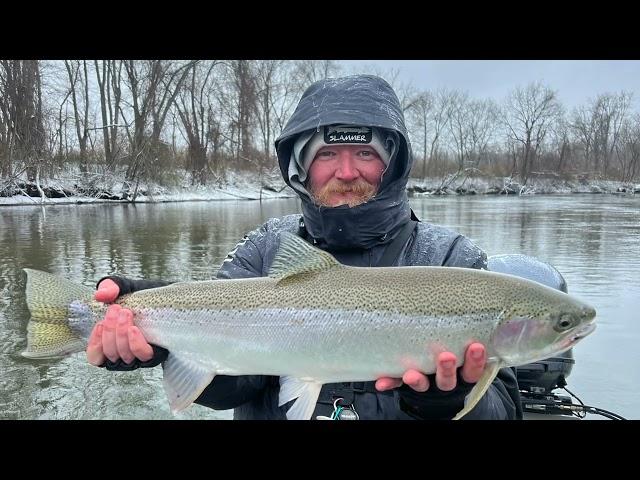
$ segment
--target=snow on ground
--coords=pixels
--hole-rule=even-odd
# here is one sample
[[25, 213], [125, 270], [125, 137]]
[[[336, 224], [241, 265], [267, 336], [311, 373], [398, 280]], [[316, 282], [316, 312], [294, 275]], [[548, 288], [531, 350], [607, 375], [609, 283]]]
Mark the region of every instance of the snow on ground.
[[[189, 181], [183, 181], [180, 185], [170, 186], [162, 186], [154, 184], [140, 184], [135, 203], [149, 203], [195, 201], [228, 200], [253, 200], [296, 197], [296, 193], [280, 179], [272, 174], [266, 175], [262, 182], [265, 187], [261, 188], [257, 174], [234, 174], [227, 175], [226, 183], [216, 182], [210, 185], [189, 185]], [[73, 195], [60, 198], [45, 198], [44, 204], [118, 203], [123, 203], [127, 200], [113, 200], [103, 199], [96, 196]], [[116, 195], [120, 196], [125, 189], [124, 181], [105, 176], [105, 180], [101, 182], [92, 182], [92, 187]], [[26, 195], [16, 195], [9, 197], [0, 197], [0, 206], [43, 204], [42, 197], [30, 197]], [[50, 187], [68, 191], [76, 191], [75, 185], [79, 182], [76, 176], [63, 179], [41, 181], [42, 187]]]
[[[204, 186], [191, 186], [185, 178], [172, 187], [150, 184], [141, 184], [135, 201], [141, 203], [226, 200], [252, 200], [280, 198], [296, 198], [295, 192], [282, 181], [277, 171], [266, 174], [261, 183], [257, 174], [245, 173], [231, 173], [227, 175], [226, 181]], [[474, 177], [472, 178], [461, 178], [451, 183], [444, 193], [456, 194], [458, 189], [462, 189], [460, 193], [494, 194], [499, 193], [507, 187], [510, 193], [521, 194], [619, 193], [640, 193], [640, 184], [623, 183], [618, 181], [593, 180], [588, 182], [555, 178], [530, 179], [524, 189], [517, 183], [505, 178]], [[408, 188], [411, 195], [430, 195], [444, 184], [442, 179], [409, 179]], [[91, 196], [73, 195], [61, 198], [44, 198], [44, 204], [119, 203], [127, 200], [108, 200]], [[111, 175], [105, 175], [99, 181], [91, 180], [91, 187], [120, 196], [125, 189], [124, 181]], [[41, 197], [30, 197], [26, 195], [16, 195], [9, 197], [0, 197], [0, 206], [23, 205], [40, 205], [43, 201]], [[79, 180], [78, 175], [71, 175], [65, 178], [40, 182], [43, 186], [75, 191]], [[260, 183], [267, 187], [261, 189]]]
[[[505, 191], [522, 195], [533, 194], [560, 194], [583, 193], [640, 193], [640, 184], [626, 183], [610, 180], [595, 180], [585, 181], [554, 178], [531, 178], [524, 187], [516, 181], [509, 178], [493, 177], [473, 177], [471, 178], [461, 178], [449, 184], [445, 193], [455, 194], [457, 189], [464, 189], [461, 193], [496, 194]], [[410, 179], [406, 188], [415, 195], [430, 195], [443, 186], [443, 179]]]

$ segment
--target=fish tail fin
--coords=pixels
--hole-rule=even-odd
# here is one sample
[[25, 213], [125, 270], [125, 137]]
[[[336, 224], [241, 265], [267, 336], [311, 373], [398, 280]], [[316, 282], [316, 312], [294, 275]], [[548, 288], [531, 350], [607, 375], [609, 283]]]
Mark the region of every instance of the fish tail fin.
[[26, 294], [26, 302], [31, 315], [27, 328], [27, 349], [20, 354], [24, 357], [37, 359], [59, 357], [82, 351], [85, 347], [86, 339], [83, 334], [87, 329], [83, 331], [80, 327], [93, 323], [94, 315], [89, 305], [93, 298], [93, 290], [60, 277], [41, 271], [30, 269], [23, 269], [27, 275]]

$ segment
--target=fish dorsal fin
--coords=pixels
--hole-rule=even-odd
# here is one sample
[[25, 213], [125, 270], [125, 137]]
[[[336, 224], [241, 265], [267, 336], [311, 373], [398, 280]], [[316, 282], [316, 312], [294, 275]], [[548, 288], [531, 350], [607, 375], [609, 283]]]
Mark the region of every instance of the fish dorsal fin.
[[297, 235], [287, 232], [280, 233], [280, 245], [269, 272], [269, 277], [280, 280], [296, 275], [304, 273], [315, 273], [329, 270], [335, 268], [345, 268], [344, 265], [340, 264], [332, 255], [313, 246]]

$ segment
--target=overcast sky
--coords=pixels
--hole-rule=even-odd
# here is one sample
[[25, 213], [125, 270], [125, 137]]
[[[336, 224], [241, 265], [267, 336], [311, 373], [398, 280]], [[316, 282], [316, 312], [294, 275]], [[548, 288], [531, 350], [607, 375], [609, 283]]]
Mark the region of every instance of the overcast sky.
[[532, 82], [541, 81], [558, 92], [559, 98], [566, 108], [572, 108], [601, 93], [611, 92], [630, 91], [634, 93], [633, 105], [636, 110], [640, 102], [640, 60], [430, 60], [341, 60], [345, 73], [371, 73], [370, 66], [375, 66], [382, 72], [399, 71], [398, 79], [400, 83], [410, 83], [419, 90], [434, 90], [441, 87], [466, 91], [474, 98], [491, 98], [500, 101], [513, 89], [518, 86], [524, 86]]

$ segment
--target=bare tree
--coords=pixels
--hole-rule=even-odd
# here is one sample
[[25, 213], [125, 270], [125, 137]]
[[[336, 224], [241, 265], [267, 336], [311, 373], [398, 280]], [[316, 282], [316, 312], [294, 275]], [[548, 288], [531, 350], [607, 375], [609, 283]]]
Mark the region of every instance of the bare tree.
[[198, 183], [202, 185], [206, 184], [209, 170], [207, 153], [212, 134], [215, 130], [215, 125], [210, 124], [214, 120], [211, 104], [207, 102], [210, 92], [211, 85], [210, 81], [214, 67], [220, 63], [216, 61], [191, 64], [189, 77], [184, 88], [177, 98], [176, 106], [186, 138], [188, 149], [187, 155], [192, 185]]
[[[130, 108], [133, 118], [130, 122], [126, 120], [126, 115], [121, 107], [119, 112], [127, 125], [127, 133], [130, 143], [129, 164], [126, 174], [127, 180], [136, 180], [136, 186], [141, 176], [150, 174], [152, 165], [159, 163], [161, 145], [160, 136], [168, 113], [186, 77], [193, 62], [182, 63], [159, 60], [142, 61], [127, 60], [123, 61], [126, 76], [126, 84], [130, 92]], [[158, 173], [161, 169], [156, 168], [154, 172]], [[128, 127], [133, 124], [133, 131]]]
[[388, 71], [383, 71], [378, 69], [374, 69], [374, 74], [383, 78], [390, 84], [397, 95], [401, 108], [405, 112], [412, 108], [415, 102], [419, 101], [420, 95], [411, 82], [401, 82], [399, 78], [400, 70], [398, 69], [391, 69]]
[[468, 103], [468, 126], [469, 132], [468, 141], [469, 153], [468, 157], [471, 163], [475, 168], [479, 168], [483, 161], [488, 162], [488, 151], [489, 145], [494, 136], [498, 115], [498, 108], [493, 100], [488, 99], [484, 100], [473, 100]]
[[573, 152], [573, 148], [570, 136], [570, 127], [566, 120], [564, 115], [559, 115], [556, 119], [550, 130], [551, 143], [555, 151], [555, 155], [557, 156], [557, 162], [552, 168], [552, 170], [560, 174], [564, 172], [569, 165], [569, 159]]
[[532, 83], [523, 88], [518, 87], [507, 98], [503, 120], [508, 132], [510, 139], [516, 142], [521, 146], [520, 153], [520, 177], [522, 185], [526, 185], [531, 170], [548, 130], [561, 111], [561, 107], [557, 99], [556, 92], [540, 83]]
[[253, 140], [252, 131], [257, 108], [256, 82], [254, 69], [252, 67], [252, 63], [246, 60], [237, 60], [232, 63], [234, 86], [237, 93], [238, 104], [236, 128], [238, 136], [238, 155], [242, 155], [244, 160], [250, 160], [251, 158]]
[[468, 160], [471, 140], [470, 123], [470, 101], [468, 93], [457, 92], [453, 92], [450, 98], [450, 105], [448, 127], [454, 146], [456, 152], [457, 166], [459, 172], [465, 168], [465, 164]]
[[[418, 139], [420, 144], [420, 150], [414, 149], [414, 155], [418, 150], [422, 155], [422, 179], [426, 178], [428, 162], [428, 143], [430, 126], [435, 100], [433, 95], [429, 92], [423, 92], [417, 95], [412, 105], [409, 109], [407, 117], [408, 123], [408, 130], [412, 133], [412, 137]], [[415, 126], [415, 130], [411, 127]]]
[[296, 61], [285, 61], [279, 65], [276, 75], [277, 77], [276, 83], [278, 86], [278, 94], [274, 96], [272, 108], [276, 136], [282, 131], [296, 106], [300, 97], [305, 89], [309, 86], [301, 77], [298, 73], [299, 66]]
[[[275, 133], [273, 128], [274, 120], [274, 109], [281, 86], [277, 77], [278, 71], [285, 61], [281, 60], [262, 60], [256, 62], [256, 74], [255, 78], [256, 82], [256, 118], [262, 142], [262, 149], [265, 159], [270, 157], [272, 147], [271, 143]], [[263, 163], [261, 160], [260, 165], [262, 170]]]
[[449, 121], [451, 113], [453, 93], [443, 89], [435, 92], [435, 102], [432, 117], [432, 134], [429, 155], [429, 165], [439, 165], [440, 161], [440, 142]]
[[302, 84], [305, 88], [317, 81], [336, 76], [340, 73], [341, 67], [337, 61], [333, 60], [301, 60], [296, 62], [296, 70], [294, 76], [298, 84]]
[[69, 152], [67, 138], [67, 123], [68, 117], [66, 114], [66, 110], [67, 102], [71, 94], [71, 90], [67, 89], [63, 99], [59, 106], [58, 111], [56, 137], [58, 141], [57, 157], [60, 162], [67, 158]]
[[87, 62], [76, 60], [65, 60], [64, 62], [68, 76], [69, 84], [69, 89], [71, 96], [77, 137], [80, 150], [79, 166], [81, 174], [86, 174], [88, 165], [87, 150], [87, 142], [89, 135], [89, 84], [87, 68]]
[[274, 116], [275, 103], [281, 89], [279, 79], [277, 78], [279, 68], [283, 65], [284, 61], [274, 60], [263, 60], [256, 63], [256, 117], [262, 141], [262, 154], [259, 159], [259, 170], [260, 198], [262, 198], [263, 177], [265, 166], [269, 163], [272, 158], [272, 140], [276, 134], [273, 129], [275, 121]]
[[574, 108], [569, 126], [579, 146], [582, 150], [583, 163], [582, 167], [587, 171], [592, 165], [593, 150], [596, 134], [590, 109], [584, 106]]
[[294, 62], [282, 60], [264, 60], [256, 62], [257, 110], [256, 119], [262, 142], [263, 161], [260, 166], [261, 172], [266, 163], [275, 157], [275, 153], [273, 141], [283, 129], [295, 106], [296, 101], [308, 85], [293, 81], [295, 77], [295, 70], [296, 66]]
[[98, 84], [100, 99], [100, 105], [102, 124], [101, 128], [103, 137], [104, 158], [107, 167], [112, 167], [119, 155], [118, 132], [119, 125], [118, 121], [121, 108], [122, 92], [122, 74], [123, 62], [118, 60], [104, 60], [100, 62], [94, 61], [96, 77]]
[[228, 142], [229, 152], [238, 167], [242, 165], [248, 166], [257, 165], [256, 159], [252, 157], [255, 150], [253, 143], [257, 109], [255, 62], [246, 60], [223, 61], [225, 69], [221, 71], [218, 88], [215, 93], [217, 102], [228, 126], [228, 133], [221, 128], [220, 132]]
[[621, 180], [624, 182], [634, 181], [640, 174], [640, 114], [637, 113], [631, 117], [625, 119], [619, 134], [619, 141], [616, 146], [616, 153], [621, 174]]
[[359, 73], [366, 73], [380, 77], [386, 80], [391, 85], [397, 96], [401, 107], [405, 112], [409, 111], [419, 99], [423, 93], [417, 92], [415, 88], [411, 82], [402, 82], [400, 79], [400, 69], [396, 68], [390, 68], [388, 69], [382, 68], [378, 65], [372, 64], [359, 69]]
[[39, 60], [0, 60], [0, 91], [1, 95], [0, 108], [2, 112], [2, 128], [3, 144], [1, 148], [3, 158], [1, 162], [3, 175], [11, 174], [13, 161], [23, 162], [26, 168], [28, 181], [35, 181], [42, 163], [46, 136], [44, 131], [42, 109], [42, 89]]
[[631, 94], [623, 91], [620, 95], [606, 94], [599, 95], [591, 104], [592, 123], [594, 127], [595, 135], [593, 147], [595, 164], [593, 169], [597, 170], [600, 164], [602, 167], [602, 172], [605, 177], [607, 176], [611, 159], [619, 141], [620, 130], [626, 117], [631, 100]]
[[5, 178], [11, 176], [12, 172], [12, 167], [11, 148], [13, 141], [12, 116], [13, 111], [11, 107], [9, 93], [10, 88], [9, 83], [9, 75], [5, 64], [0, 64], [0, 178]]

